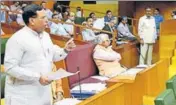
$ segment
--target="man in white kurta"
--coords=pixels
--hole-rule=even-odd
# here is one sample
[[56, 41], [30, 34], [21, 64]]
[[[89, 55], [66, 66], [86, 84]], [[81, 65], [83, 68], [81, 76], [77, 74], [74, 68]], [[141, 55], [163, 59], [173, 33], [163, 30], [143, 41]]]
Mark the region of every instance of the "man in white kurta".
[[[48, 22], [50, 23], [49, 27], [50, 29], [50, 33], [56, 35], [60, 36], [71, 37], [69, 34], [70, 33], [67, 33], [62, 23], [59, 23], [57, 24], [53, 22]], [[52, 19], [57, 20], [61, 22], [61, 19], [58, 14], [53, 14]]]
[[106, 34], [100, 34], [98, 37], [98, 43], [94, 49], [93, 57], [96, 64], [99, 70], [99, 74], [103, 76], [109, 77], [113, 77], [116, 76], [121, 73], [126, 71], [126, 69], [122, 67], [121, 66], [119, 62], [121, 59], [121, 55], [113, 50], [112, 47], [111, 45], [110, 47], [110, 43], [109, 36]]
[[94, 32], [94, 31], [89, 28], [92, 28], [93, 24], [93, 19], [90, 17], [88, 17], [87, 20], [86, 25], [88, 28], [83, 29], [82, 34], [83, 40], [85, 41], [89, 41], [95, 43], [97, 43], [97, 37]]
[[44, 10], [48, 19], [51, 19], [53, 14], [51, 10], [47, 8], [46, 7], [46, 3], [48, 2], [42, 1], [41, 4], [41, 6]]
[[157, 37], [156, 31], [155, 20], [153, 16], [151, 16], [151, 8], [147, 7], [149, 8], [146, 8], [146, 15], [145, 15], [139, 19], [138, 31], [139, 37], [140, 35], [140, 40], [141, 46], [140, 44], [141, 49], [140, 58], [140, 64], [145, 64], [150, 65], [152, 64], [152, 60], [153, 44], [154, 44]]
[[[67, 33], [69, 33], [71, 35], [75, 34], [74, 33], [74, 25], [71, 24], [74, 24], [75, 16], [76, 15], [72, 12], [71, 11], [68, 15], [68, 19], [67, 19], [65, 24], [63, 24], [64, 27]], [[67, 24], [68, 23], [70, 24]]]
[[[6, 82], [5, 87], [5, 105], [52, 105], [52, 100], [51, 87], [50, 83], [52, 82], [47, 77], [48, 74], [52, 72], [52, 67], [53, 61], [57, 61], [63, 59], [67, 56], [67, 52], [71, 47], [72, 49], [74, 43], [70, 44], [66, 44], [66, 45], [65, 49], [59, 47], [53, 44], [49, 35], [49, 34], [44, 31], [47, 25], [47, 20], [45, 12], [43, 11], [41, 7], [35, 4], [34, 4], [26, 6], [23, 13], [23, 18], [26, 25], [26, 26], [14, 34], [12, 36], [8, 41], [6, 46], [5, 61], [4, 66], [5, 64], [5, 71], [7, 74]], [[31, 14], [28, 13], [30, 12]]]

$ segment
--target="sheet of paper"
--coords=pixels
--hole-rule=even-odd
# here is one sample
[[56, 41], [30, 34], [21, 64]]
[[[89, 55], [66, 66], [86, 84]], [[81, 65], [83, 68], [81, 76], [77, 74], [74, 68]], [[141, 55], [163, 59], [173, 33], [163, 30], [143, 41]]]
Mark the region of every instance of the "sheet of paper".
[[74, 73], [68, 72], [65, 70], [61, 68], [62, 69], [57, 70], [57, 71], [47, 75], [48, 79], [51, 80], [56, 80], [66, 77], [74, 75], [80, 73], [78, 72]]
[[120, 75], [135, 75], [141, 71], [145, 69], [141, 68], [132, 68], [130, 69], [129, 69], [125, 72], [121, 73]]
[[130, 68], [132, 69], [129, 69], [125, 72], [124, 72], [115, 77], [115, 79], [118, 79], [122, 82], [132, 82], [128, 80], [133, 80], [134, 81], [136, 77], [136, 74], [145, 69], [143, 68]]
[[106, 89], [106, 84], [100, 83], [83, 83], [85, 84], [81, 84], [79, 87], [79, 85], [76, 86], [71, 89], [71, 93], [80, 93], [80, 87], [81, 87], [82, 94], [83, 93], [87, 93], [85, 92], [92, 93], [90, 92], [97, 93], [98, 93], [105, 89]]
[[75, 99], [71, 98], [68, 98], [64, 99], [53, 104], [56, 105], [76, 105], [82, 101]]

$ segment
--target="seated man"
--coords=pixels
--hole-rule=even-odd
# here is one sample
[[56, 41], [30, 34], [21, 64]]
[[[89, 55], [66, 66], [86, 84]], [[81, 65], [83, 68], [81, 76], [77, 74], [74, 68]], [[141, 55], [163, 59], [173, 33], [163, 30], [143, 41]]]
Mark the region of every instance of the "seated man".
[[95, 43], [98, 41], [96, 39], [98, 38], [94, 35], [96, 34], [90, 29], [89, 28], [92, 28], [93, 24], [93, 19], [90, 17], [87, 18], [86, 26], [89, 27], [84, 29], [83, 28], [82, 34], [84, 42], [85, 41], [89, 41]]
[[[74, 33], [74, 25], [71, 25], [76, 23], [74, 23], [75, 18], [75, 14], [73, 12], [69, 12], [71, 13], [68, 13], [68, 19], [67, 19], [65, 24], [63, 25], [66, 31], [71, 35], [75, 34]], [[70, 24], [66, 24], [69, 23], [70, 23]]]
[[117, 28], [118, 32], [118, 37], [121, 38], [126, 38], [130, 40], [130, 37], [132, 39], [136, 37], [129, 31], [129, 29], [127, 23], [127, 17], [125, 16], [123, 17], [122, 18], [122, 19], [120, 23]]
[[[49, 22], [50, 33], [56, 35], [67, 37], [71, 37], [68, 32], [67, 33], [62, 23], [59, 23], [57, 24], [53, 22]], [[60, 14], [53, 14], [52, 17], [52, 19], [57, 20], [60, 22], [61, 20], [60, 16], [58, 15]]]
[[121, 56], [117, 52], [113, 51], [110, 45], [110, 41], [108, 35], [104, 34], [100, 34], [98, 38], [98, 45], [95, 47], [93, 57], [96, 64], [99, 70], [99, 74], [103, 76], [112, 77], [116, 76], [121, 73], [126, 71], [127, 70], [122, 67], [119, 62], [121, 60]]
[[[114, 32], [114, 29], [117, 22], [115, 18], [114, 18], [110, 20], [111, 21], [106, 24], [105, 25], [103, 29], [101, 30], [112, 32]], [[107, 34], [111, 37], [109, 38], [112, 38], [112, 34]]]

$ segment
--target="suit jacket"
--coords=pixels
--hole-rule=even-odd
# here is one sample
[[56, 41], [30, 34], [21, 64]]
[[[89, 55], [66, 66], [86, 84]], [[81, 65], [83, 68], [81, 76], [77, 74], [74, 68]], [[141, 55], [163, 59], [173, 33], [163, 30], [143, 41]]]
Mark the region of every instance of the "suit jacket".
[[[111, 25], [110, 27], [107, 23], [103, 28], [102, 30], [106, 31], [113, 32], [113, 29], [111, 27]], [[109, 38], [112, 38], [112, 34], [107, 33], [105, 33], [109, 35]]]

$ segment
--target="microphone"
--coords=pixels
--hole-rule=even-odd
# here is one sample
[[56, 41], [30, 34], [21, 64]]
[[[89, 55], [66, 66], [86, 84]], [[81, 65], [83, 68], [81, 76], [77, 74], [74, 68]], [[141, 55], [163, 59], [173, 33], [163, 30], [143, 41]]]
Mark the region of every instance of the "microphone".
[[79, 83], [80, 96], [80, 100], [82, 100], [83, 99], [82, 94], [81, 81], [80, 74], [79, 65], [77, 68], [78, 75]]

